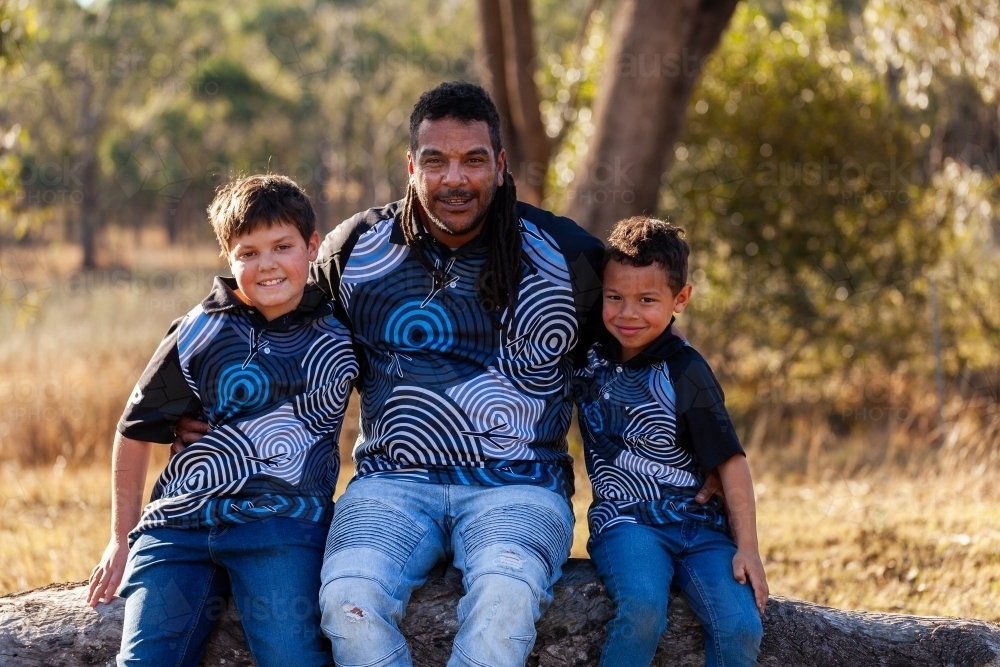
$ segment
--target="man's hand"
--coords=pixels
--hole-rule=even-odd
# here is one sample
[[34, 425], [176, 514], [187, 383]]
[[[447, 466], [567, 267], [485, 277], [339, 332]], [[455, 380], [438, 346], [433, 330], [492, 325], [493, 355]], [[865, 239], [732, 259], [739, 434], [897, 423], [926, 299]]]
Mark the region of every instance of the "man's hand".
[[176, 438], [174, 442], [171, 446], [171, 456], [181, 452], [187, 445], [198, 441], [203, 435], [207, 434], [210, 430], [209, 424], [185, 415], [180, 417], [176, 425], [174, 430]]
[[107, 546], [101, 560], [91, 573], [87, 602], [92, 608], [101, 603], [110, 603], [114, 597], [123, 577], [128, 554], [128, 543], [112, 539]]
[[758, 553], [745, 549], [738, 549], [732, 563], [734, 577], [737, 582], [744, 584], [749, 580], [752, 587], [757, 608], [760, 614], [764, 614], [769, 594], [769, 590], [762, 562]]
[[695, 497], [694, 501], [700, 504], [706, 504], [713, 496], [717, 496], [725, 502], [725, 496], [723, 486], [720, 475], [716, 470], [707, 475], [703, 485]]

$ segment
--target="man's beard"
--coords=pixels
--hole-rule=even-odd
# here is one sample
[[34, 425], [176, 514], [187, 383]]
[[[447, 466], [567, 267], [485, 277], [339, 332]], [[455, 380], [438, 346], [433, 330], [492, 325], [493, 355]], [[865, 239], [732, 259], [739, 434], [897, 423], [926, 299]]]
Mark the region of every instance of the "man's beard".
[[[434, 215], [432, 207], [428, 205], [428, 198], [426, 193], [417, 188], [417, 197], [429, 222], [443, 233], [452, 236], [460, 236], [466, 234], [486, 222], [498, 191], [498, 186], [494, 183], [488, 195], [483, 210], [465, 227], [458, 229], [451, 227], [443, 220]], [[474, 193], [464, 190], [456, 189], [439, 193], [436, 199], [459, 198], [474, 197]]]

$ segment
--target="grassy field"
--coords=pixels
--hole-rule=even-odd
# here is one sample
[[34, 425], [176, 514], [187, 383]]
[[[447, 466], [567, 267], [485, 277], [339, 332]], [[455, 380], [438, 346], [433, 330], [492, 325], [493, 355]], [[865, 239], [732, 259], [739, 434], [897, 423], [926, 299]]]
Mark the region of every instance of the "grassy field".
[[[49, 583], [87, 578], [107, 542], [109, 529], [109, 457], [112, 433], [127, 396], [169, 323], [201, 300], [221, 265], [214, 248], [166, 248], [154, 238], [137, 245], [126, 235], [107, 239], [100, 260], [109, 268], [87, 274], [73, 273], [80, 260], [73, 247], [0, 251], [0, 459], [0, 595]], [[761, 547], [773, 593], [839, 607], [1000, 620], [1000, 490], [993, 484], [1000, 461], [1000, 422], [994, 385], [981, 406], [966, 402], [947, 412], [948, 430], [918, 433], [896, 426], [835, 441], [823, 421], [799, 417], [788, 441], [764, 435], [757, 423], [784, 420], [780, 411], [741, 430], [755, 474]], [[574, 556], [585, 556], [588, 483], [578, 457]], [[913, 397], [914, 414], [935, 414], [933, 395]], [[352, 443], [356, 435], [357, 414], [352, 411], [345, 422], [342, 444]], [[150, 485], [166, 459], [162, 450], [151, 466]], [[352, 474], [347, 461], [341, 476], [341, 490]]]
[[[785, 484], [766, 474], [758, 474], [757, 490], [761, 547], [772, 593], [838, 607], [937, 616], [956, 616], [1000, 622], [1000, 492], [992, 481], [993, 474], [982, 469], [912, 478], [898, 475], [807, 484]], [[109, 528], [109, 473], [105, 465], [73, 469], [59, 466], [26, 469], [6, 464], [0, 472], [0, 594], [39, 586], [50, 582], [86, 579], [107, 543]], [[573, 555], [585, 557], [586, 527], [585, 516], [590, 490], [583, 475], [575, 504], [578, 522]], [[151, 467], [150, 486], [164, 460], [162, 456]], [[349, 478], [349, 468], [341, 478], [341, 489]]]

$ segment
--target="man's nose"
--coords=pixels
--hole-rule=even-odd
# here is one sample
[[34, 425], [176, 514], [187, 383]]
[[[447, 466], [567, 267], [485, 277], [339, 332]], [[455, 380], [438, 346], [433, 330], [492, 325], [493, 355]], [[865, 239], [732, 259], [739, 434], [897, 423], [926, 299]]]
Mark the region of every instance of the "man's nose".
[[449, 161], [447, 169], [444, 176], [443, 183], [450, 186], [455, 186], [460, 185], [466, 180], [465, 175], [460, 162], [456, 160]]

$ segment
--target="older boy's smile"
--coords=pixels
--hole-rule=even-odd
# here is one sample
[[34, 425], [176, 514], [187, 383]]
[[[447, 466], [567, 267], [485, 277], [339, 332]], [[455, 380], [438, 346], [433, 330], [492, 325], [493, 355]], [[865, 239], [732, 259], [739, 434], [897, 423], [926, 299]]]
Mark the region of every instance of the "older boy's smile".
[[227, 260], [239, 287], [238, 294], [249, 304], [255, 306], [266, 319], [270, 320], [294, 310], [300, 301], [308, 275], [309, 262], [315, 259], [318, 249], [318, 235], [314, 232], [308, 242], [294, 226], [283, 222], [277, 222], [269, 226], [263, 226], [233, 239]]

